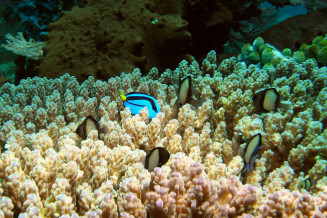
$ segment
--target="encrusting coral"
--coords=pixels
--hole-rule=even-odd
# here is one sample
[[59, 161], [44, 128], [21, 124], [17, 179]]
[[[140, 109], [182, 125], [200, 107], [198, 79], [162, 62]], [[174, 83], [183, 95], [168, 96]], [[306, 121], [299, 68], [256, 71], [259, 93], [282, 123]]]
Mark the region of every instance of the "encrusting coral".
[[[326, 161], [327, 157], [326, 98], [327, 68], [317, 68], [312, 59], [299, 64], [292, 61], [282, 62], [273, 69], [262, 70], [253, 65], [247, 66], [233, 58], [227, 59], [217, 66], [215, 52], [211, 51], [200, 67], [198, 63], [182, 61], [176, 70], [167, 70], [160, 76], [154, 67], [147, 76], [142, 76], [139, 70], [103, 81], [95, 81], [92, 76], [80, 85], [75, 78], [66, 74], [58, 79], [32, 78], [22, 80], [18, 86], [7, 83], [0, 90], [0, 116], [1, 120], [0, 141], [2, 150], [0, 164], [1, 190], [0, 217], [18, 216], [23, 217], [222, 217], [286, 217], [293, 216], [322, 217], [327, 215], [327, 192]], [[127, 93], [134, 91], [148, 93], [157, 99], [161, 111], [155, 118], [150, 119], [146, 108], [133, 116], [128, 108], [124, 109], [119, 90]], [[288, 109], [265, 113], [258, 110], [252, 102], [252, 96], [260, 89], [275, 87], [283, 101], [291, 105]], [[191, 74], [196, 97], [205, 101], [198, 109], [187, 103], [180, 108], [175, 105], [179, 79]], [[258, 133], [262, 135], [262, 148], [252, 170], [241, 173], [244, 163], [245, 139]], [[146, 151], [160, 146], [164, 147], [171, 153], [170, 160], [163, 166], [150, 173], [143, 165], [146, 155]], [[99, 120], [100, 127], [108, 128], [108, 133], [101, 133], [93, 130], [84, 141], [75, 132], [77, 127], [88, 114]], [[299, 184], [309, 175], [312, 184], [310, 190], [299, 189]]]

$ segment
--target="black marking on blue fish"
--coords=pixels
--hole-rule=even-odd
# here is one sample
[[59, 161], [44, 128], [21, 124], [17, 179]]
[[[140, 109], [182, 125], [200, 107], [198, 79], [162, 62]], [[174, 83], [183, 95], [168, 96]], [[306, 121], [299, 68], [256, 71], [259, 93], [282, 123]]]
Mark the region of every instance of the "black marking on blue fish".
[[126, 101], [126, 102], [132, 105], [139, 107], [144, 107], [147, 105], [144, 105], [133, 103], [127, 100]]
[[[157, 113], [158, 113], [158, 109], [155, 104], [154, 100], [152, 98], [154, 98], [153, 97], [148, 95], [144, 93], [136, 92], [132, 92], [125, 95], [126, 97], [126, 101], [131, 104], [137, 106], [145, 107], [144, 106], [146, 105], [140, 105], [133, 103], [132, 103], [127, 100], [145, 100], [149, 101], [151, 105], [153, 110]], [[128, 96], [133, 94], [138, 94], [143, 95], [145, 96]], [[151, 97], [152, 97], [151, 99], [150, 97]]]

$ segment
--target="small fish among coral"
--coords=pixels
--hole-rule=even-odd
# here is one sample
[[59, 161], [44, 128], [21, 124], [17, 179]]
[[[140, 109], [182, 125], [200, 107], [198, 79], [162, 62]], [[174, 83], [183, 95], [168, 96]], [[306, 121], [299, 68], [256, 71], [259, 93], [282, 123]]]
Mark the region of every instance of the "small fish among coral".
[[204, 101], [200, 99], [196, 99], [194, 96], [194, 92], [192, 88], [192, 78], [191, 76], [187, 76], [187, 77], [180, 81], [180, 83], [178, 93], [178, 98], [175, 104], [177, 103], [180, 106], [182, 106], [187, 103], [191, 104], [196, 107], [199, 107]]
[[252, 169], [255, 161], [258, 156], [258, 151], [264, 147], [262, 146], [261, 145], [261, 141], [262, 137], [260, 133], [257, 134], [248, 139], [247, 143], [246, 143], [244, 160], [246, 164], [246, 167], [247, 171], [253, 170]]
[[281, 102], [279, 93], [277, 91], [275, 88], [267, 88], [269, 89], [265, 89], [256, 93], [255, 94], [252, 99], [256, 107], [265, 112], [277, 111], [278, 107], [279, 108], [287, 110], [291, 108], [291, 105], [285, 102]]
[[307, 178], [301, 181], [298, 185], [299, 190], [305, 189], [305, 190], [309, 191], [311, 187], [311, 181], [310, 177]]
[[[254, 135], [253, 136], [246, 140], [246, 145], [244, 151], [244, 159], [245, 165], [236, 176], [238, 176], [240, 181], [244, 182], [244, 178], [247, 171], [248, 172], [253, 169], [253, 166], [257, 157], [259, 156], [258, 151], [264, 147], [262, 146], [261, 145], [261, 141], [262, 137], [260, 133]], [[242, 140], [243, 142], [243, 138], [242, 136]]]
[[99, 134], [103, 133], [107, 133], [108, 131], [109, 130], [105, 127], [101, 128], [100, 129], [98, 121], [96, 121], [93, 117], [89, 115], [84, 120], [78, 127], [76, 130], [76, 133], [84, 140], [88, 139], [87, 138], [87, 137], [92, 130], [97, 130]]
[[161, 147], [157, 147], [153, 149], [149, 151], [148, 151], [146, 156], [145, 161], [144, 167], [150, 172], [152, 172], [153, 171], [155, 167], [160, 167], [167, 163], [170, 157], [170, 154], [165, 148]]

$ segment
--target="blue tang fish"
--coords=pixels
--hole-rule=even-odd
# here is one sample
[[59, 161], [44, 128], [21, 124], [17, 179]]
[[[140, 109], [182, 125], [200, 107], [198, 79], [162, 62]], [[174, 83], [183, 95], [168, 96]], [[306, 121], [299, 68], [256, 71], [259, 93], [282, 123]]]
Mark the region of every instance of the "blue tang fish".
[[123, 100], [124, 107], [128, 107], [133, 115], [135, 115], [139, 113], [139, 111], [145, 107], [147, 107], [149, 112], [149, 117], [150, 119], [155, 118], [156, 114], [160, 112], [160, 107], [156, 99], [149, 95], [142, 93], [136, 92], [132, 92], [125, 95], [122, 91], [120, 91], [121, 95], [121, 99]]

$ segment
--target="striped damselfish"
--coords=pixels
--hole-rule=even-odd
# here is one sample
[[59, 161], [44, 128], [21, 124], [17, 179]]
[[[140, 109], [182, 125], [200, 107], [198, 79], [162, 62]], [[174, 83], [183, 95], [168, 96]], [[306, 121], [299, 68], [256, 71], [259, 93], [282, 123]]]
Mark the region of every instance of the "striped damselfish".
[[165, 148], [161, 147], [157, 147], [149, 151], [147, 151], [147, 154], [145, 159], [145, 163], [144, 165], [145, 169], [148, 169], [149, 173], [153, 171], [155, 167], [160, 167], [167, 163], [170, 157], [170, 154]]
[[298, 185], [299, 190], [304, 189], [308, 191], [310, 190], [311, 185], [311, 181], [310, 177], [307, 178], [301, 181]]
[[135, 115], [139, 113], [139, 111], [145, 107], [147, 107], [149, 112], [149, 117], [150, 119], [155, 118], [156, 114], [160, 112], [160, 107], [156, 99], [149, 95], [142, 93], [136, 92], [132, 92], [125, 95], [122, 91], [120, 91], [121, 95], [121, 99], [123, 100], [124, 107], [128, 107], [133, 115]]
[[184, 104], [188, 103], [196, 107], [196, 108], [200, 106], [201, 106], [204, 101], [205, 100], [200, 99], [196, 99], [194, 95], [193, 96], [194, 91], [192, 87], [192, 78], [191, 76], [187, 76], [187, 77], [181, 80], [180, 83], [178, 91], [178, 98], [175, 104], [178, 103], [179, 106], [183, 106]]
[[261, 145], [261, 141], [262, 137], [260, 133], [254, 135], [247, 140], [246, 145], [244, 150], [245, 154], [244, 155], [244, 159], [245, 165], [237, 175], [242, 182], [244, 181], [244, 177], [246, 173], [247, 170], [248, 172], [252, 169], [256, 159], [259, 155], [258, 156], [258, 151], [264, 147], [262, 146]]
[[265, 112], [275, 111], [279, 108], [283, 110], [288, 110], [292, 109], [292, 105], [291, 102], [281, 102], [280, 96], [275, 88], [267, 88], [267, 89], [260, 91], [256, 93], [255, 94], [252, 99], [256, 107]]
[[101, 128], [100, 127], [99, 123], [91, 116], [89, 114], [84, 120], [78, 127], [76, 130], [76, 133], [84, 140], [86, 140], [89, 134], [92, 130], [97, 130], [100, 136], [101, 133], [105, 134], [109, 133], [109, 129], [105, 126]]
[[275, 111], [276, 111], [279, 106], [280, 106], [280, 96], [275, 88], [269, 88], [258, 92], [253, 96], [253, 100], [256, 106], [260, 109], [266, 112]]
[[253, 170], [252, 169], [255, 161], [258, 156], [258, 151], [264, 146], [261, 146], [261, 138], [262, 138], [260, 133], [259, 133], [255, 135], [254, 135], [250, 138], [247, 141], [245, 149], [245, 155], [244, 159], [246, 164], [246, 167], [247, 171]]

